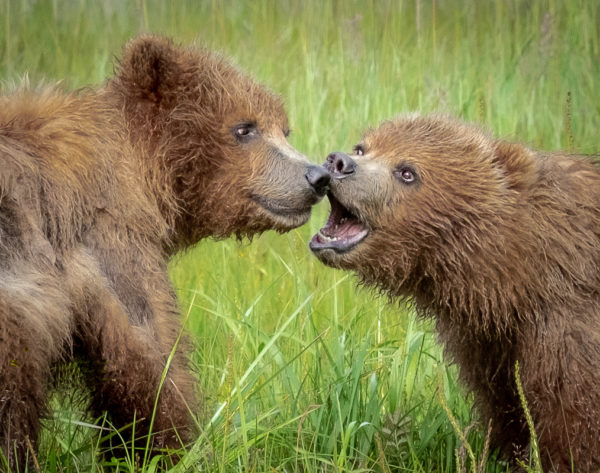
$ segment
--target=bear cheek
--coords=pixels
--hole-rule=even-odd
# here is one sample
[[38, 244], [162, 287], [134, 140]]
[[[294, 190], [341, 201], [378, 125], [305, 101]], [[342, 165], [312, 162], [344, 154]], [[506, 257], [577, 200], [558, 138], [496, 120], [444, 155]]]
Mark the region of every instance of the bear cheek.
[[286, 199], [291, 207], [307, 207], [305, 200], [310, 191], [307, 180], [305, 176], [307, 169], [307, 164], [296, 159], [292, 159], [280, 149], [272, 147], [266, 147], [254, 161], [252, 176], [250, 182], [254, 190], [263, 195], [272, 197], [278, 199]]

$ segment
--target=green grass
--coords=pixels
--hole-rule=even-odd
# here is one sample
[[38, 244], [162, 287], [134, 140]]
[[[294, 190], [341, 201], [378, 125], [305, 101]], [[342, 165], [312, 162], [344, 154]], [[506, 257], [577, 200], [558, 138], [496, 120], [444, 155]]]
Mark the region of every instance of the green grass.
[[[0, 0], [0, 79], [7, 88], [27, 75], [32, 83], [62, 80], [68, 89], [101, 82], [113, 72], [112, 63], [125, 41], [139, 31], [162, 32], [184, 43], [196, 40], [224, 53], [285, 98], [293, 130], [290, 142], [319, 163], [334, 149], [349, 150], [364, 129], [398, 113], [442, 111], [482, 124], [500, 135], [546, 149], [567, 149], [587, 153], [599, 152], [600, 106], [600, 5], [590, 0], [502, 1], [452, 0], [438, 1], [333, 1], [329, 0], [231, 1], [32, 1]], [[386, 471], [455, 472], [461, 444], [438, 393], [441, 387], [444, 400], [463, 432], [477, 417], [458, 382], [456, 369], [447, 367], [430, 325], [414, 319], [408, 308], [391, 306], [381, 297], [357, 286], [354, 276], [324, 267], [309, 253], [306, 243], [326, 218], [327, 204], [322, 204], [307, 225], [282, 237], [269, 232], [248, 243], [204, 241], [171, 262], [171, 276], [180, 296], [182, 313], [197, 345], [191, 360], [205, 404], [197, 414], [200, 435], [177, 470], [266, 472]], [[86, 418], [80, 392], [62, 384], [54, 398], [52, 419], [46, 422], [38, 460], [44, 472], [110, 471], [118, 467], [98, 459], [98, 433], [112, 434], [106, 421]], [[160, 457], [144, 460], [144, 454], [120, 465], [119, 471], [164, 471]], [[486, 422], [468, 430], [467, 437], [476, 458], [484, 451]], [[507, 466], [492, 455], [485, 466], [488, 472], [506, 471]]]

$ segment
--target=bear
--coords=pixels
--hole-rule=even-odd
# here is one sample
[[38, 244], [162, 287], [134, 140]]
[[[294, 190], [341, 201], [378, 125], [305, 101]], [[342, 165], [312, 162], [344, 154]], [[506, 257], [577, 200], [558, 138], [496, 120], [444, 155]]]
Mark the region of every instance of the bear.
[[[112, 76], [101, 86], [69, 93], [57, 86], [21, 86], [0, 96], [0, 396], [0, 448], [9, 466], [23, 468], [36, 444], [54, 367], [74, 359], [79, 360], [90, 392], [90, 410], [96, 417], [105, 413], [114, 427], [142, 437], [153, 431], [152, 448], [177, 448], [193, 437], [191, 411], [197, 402], [186, 361], [187, 343], [176, 344], [181, 330], [177, 301], [167, 273], [168, 258], [204, 238], [248, 237], [270, 229], [283, 233], [308, 221], [312, 206], [325, 195], [330, 176], [288, 143], [289, 125], [282, 99], [244, 73], [222, 56], [201, 47], [184, 47], [165, 37], [145, 33], [128, 42]], [[161, 376], [174, 346], [178, 346], [161, 386]]]
[[[600, 171], [591, 158], [559, 152], [541, 152], [519, 143], [495, 138], [478, 127], [444, 115], [421, 116], [408, 114], [386, 122], [366, 132], [351, 154], [332, 152], [324, 164], [332, 176], [329, 194], [331, 213], [325, 226], [311, 239], [310, 248], [325, 265], [356, 272], [360, 282], [377, 289], [395, 301], [409, 301], [419, 316], [432, 319], [446, 356], [457, 364], [462, 382], [473, 395], [483, 422], [492, 421], [491, 442], [515, 464], [528, 459], [531, 438], [523, 408], [528, 405], [539, 444], [539, 452], [544, 471], [598, 471], [600, 464]], [[514, 371], [518, 362], [526, 405], [520, 400]]]

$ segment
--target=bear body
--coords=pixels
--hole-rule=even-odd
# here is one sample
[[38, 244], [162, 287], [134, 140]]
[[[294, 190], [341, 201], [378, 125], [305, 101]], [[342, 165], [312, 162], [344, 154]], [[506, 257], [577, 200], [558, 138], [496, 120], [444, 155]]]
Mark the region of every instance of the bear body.
[[165, 38], [148, 35], [134, 39], [128, 44], [115, 76], [100, 88], [67, 94], [55, 88], [17, 90], [0, 98], [0, 448], [12, 467], [26, 464], [28, 442], [35, 445], [41, 418], [46, 412], [46, 391], [53, 365], [75, 358], [82, 361], [91, 391], [91, 412], [97, 416], [107, 411], [109, 421], [119, 429], [136, 421], [135, 436], [148, 434], [155, 401], [158, 397], [153, 427], [153, 446], [176, 447], [190, 439], [191, 415], [195, 405], [191, 376], [186, 370], [185, 343], [180, 343], [159, 394], [161, 374], [181, 332], [177, 302], [166, 271], [169, 256], [203, 238], [251, 235], [271, 228], [283, 232], [307, 222], [312, 205], [324, 195], [329, 175], [287, 144], [288, 122], [280, 99], [213, 53], [200, 49], [178, 47]]
[[409, 116], [384, 123], [380, 128], [367, 132], [352, 156], [340, 152], [332, 153], [324, 166], [332, 173], [330, 197], [332, 211], [329, 221], [311, 241], [311, 248], [326, 265], [356, 271], [365, 283], [386, 291], [392, 298], [410, 299], [421, 316], [433, 318], [447, 356], [458, 364], [461, 379], [473, 393], [483, 422], [492, 419], [492, 443], [509, 457], [527, 458], [530, 438], [515, 380], [515, 363], [519, 361], [524, 392], [534, 422], [544, 468], [549, 471], [597, 471], [600, 460], [600, 169], [586, 157], [536, 151], [519, 144], [494, 139], [474, 126], [450, 118]]

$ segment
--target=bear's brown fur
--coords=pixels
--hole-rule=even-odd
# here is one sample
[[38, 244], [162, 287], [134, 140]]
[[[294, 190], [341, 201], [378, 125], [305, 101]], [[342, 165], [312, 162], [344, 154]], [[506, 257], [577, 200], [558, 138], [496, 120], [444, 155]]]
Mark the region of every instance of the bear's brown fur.
[[311, 248], [327, 265], [356, 271], [366, 283], [386, 291], [392, 298], [410, 298], [420, 315], [433, 318], [447, 354], [458, 364], [461, 378], [474, 393], [482, 418], [493, 422], [493, 443], [509, 456], [527, 456], [530, 437], [517, 393], [514, 373], [515, 361], [520, 363], [525, 396], [535, 424], [545, 470], [570, 471], [598, 471], [600, 461], [600, 170], [586, 157], [536, 151], [519, 144], [494, 139], [476, 127], [448, 118], [411, 116], [384, 123], [379, 129], [368, 131], [352, 157], [339, 152], [329, 155], [326, 165], [332, 175], [331, 192], [332, 214], [328, 223], [311, 241]]
[[[35, 445], [46, 404], [46, 388], [54, 364], [76, 357], [85, 361], [94, 414], [105, 412], [118, 429], [136, 420], [135, 436], [147, 434], [164, 365], [180, 331], [177, 303], [166, 272], [168, 256], [202, 238], [251, 235], [271, 228], [283, 232], [306, 222], [312, 205], [324, 195], [329, 176], [321, 167], [313, 166], [285, 140], [289, 128], [281, 100], [218, 56], [202, 49], [185, 49], [164, 38], [146, 35], [129, 42], [114, 78], [101, 87], [68, 94], [53, 87], [34, 90], [24, 87], [0, 98], [0, 448], [11, 464], [23, 464], [29, 442]], [[176, 447], [190, 436], [190, 411], [194, 404], [191, 376], [185, 370], [185, 358], [177, 352], [162, 386], [153, 425], [155, 447]]]

